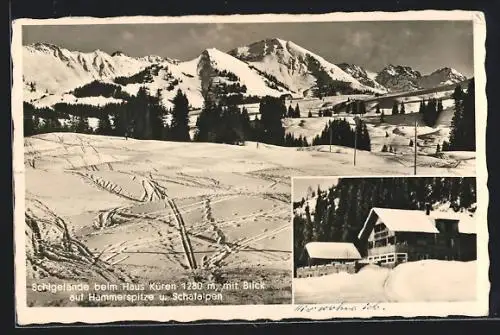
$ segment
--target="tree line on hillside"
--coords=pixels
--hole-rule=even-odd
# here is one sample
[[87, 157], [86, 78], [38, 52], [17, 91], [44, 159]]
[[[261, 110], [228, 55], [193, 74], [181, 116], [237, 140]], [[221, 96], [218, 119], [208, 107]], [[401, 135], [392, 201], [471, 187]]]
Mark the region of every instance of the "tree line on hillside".
[[[224, 104], [224, 102], [215, 103], [207, 99], [198, 117], [196, 124], [197, 128], [194, 137], [194, 141], [234, 144], [245, 142], [247, 140], [261, 142], [281, 146], [308, 146], [307, 140], [301, 136], [297, 138], [291, 134], [286, 134], [285, 129], [282, 123], [282, 118], [287, 117], [288, 111], [283, 100], [275, 97], [267, 96], [262, 98], [259, 104], [259, 113], [252, 122], [245, 107], [239, 108], [233, 104]], [[292, 113], [300, 112], [297, 107]]]
[[[77, 104], [55, 104], [54, 109], [46, 108], [37, 108], [25, 102], [24, 115], [24, 126], [25, 136], [49, 132], [61, 132], [65, 131], [96, 134], [148, 140], [189, 141], [241, 144], [246, 141], [255, 141], [279, 146], [302, 147], [311, 145], [304, 136], [296, 137], [292, 134], [287, 134], [281, 119], [288, 117], [296, 118], [301, 116], [299, 105], [286, 107], [284, 100], [277, 97], [266, 96], [261, 98], [259, 104], [259, 114], [251, 121], [247, 110], [221, 99], [216, 103], [210, 99], [206, 100], [196, 122], [196, 129], [192, 140], [190, 136], [189, 119], [189, 102], [185, 94], [180, 89], [172, 100], [173, 107], [168, 111], [162, 104], [161, 90], [157, 91], [155, 95], [151, 95], [146, 88], [141, 87], [136, 95], [128, 97], [126, 102], [97, 106]], [[326, 131], [333, 134], [333, 144], [354, 146], [354, 133], [345, 121], [336, 120], [325, 127]], [[366, 126], [362, 123], [358, 129], [358, 149], [369, 150], [369, 138]], [[112, 94], [113, 85], [101, 86], [92, 84], [85, 87], [84, 91], [94, 92], [95, 89], [107, 90], [108, 94]], [[323, 133], [315, 138], [315, 145], [329, 143], [329, 137]], [[98, 118], [97, 130], [91, 129], [88, 122], [89, 116]], [[68, 121], [61, 123], [62, 118]]]
[[365, 114], [366, 112], [366, 106], [364, 101], [361, 101], [357, 100], [351, 101], [349, 97], [348, 99], [347, 110], [348, 113], [353, 114]]
[[366, 124], [361, 120], [357, 120], [354, 131], [351, 127], [350, 123], [344, 119], [336, 119], [327, 123], [320, 135], [317, 135], [313, 140], [312, 145], [326, 145], [330, 144], [351, 147], [355, 147], [360, 150], [371, 151], [371, 141]]
[[[104, 106], [97, 106], [74, 104], [56, 104], [53, 110], [46, 108], [37, 108], [28, 103], [24, 103], [24, 136], [50, 132], [66, 132], [95, 133], [101, 135], [120, 136], [141, 139], [184, 141], [189, 139], [189, 129], [188, 120], [189, 104], [185, 95], [179, 90], [173, 100], [174, 107], [170, 111], [166, 110], [160, 102], [161, 98], [160, 91], [157, 91], [156, 95], [150, 95], [145, 87], [141, 87], [136, 96], [131, 96], [127, 102], [116, 104], [108, 104]], [[98, 117], [98, 124], [94, 132], [89, 126], [88, 117]], [[172, 119], [170, 125], [166, 124], [165, 119], [168, 112]], [[67, 120], [67, 122], [61, 123], [60, 119]]]
[[434, 127], [437, 121], [443, 110], [442, 101], [434, 98], [430, 98], [427, 102], [423, 100], [420, 104], [419, 109], [419, 113], [421, 113], [424, 124], [430, 127]]
[[131, 76], [127, 77], [126, 76], [122, 77], [117, 77], [113, 80], [116, 84], [127, 86], [125, 85], [133, 84], [148, 83], [153, 82], [155, 76], [157, 76], [159, 72], [162, 68], [167, 71], [167, 75], [172, 75], [168, 70], [168, 66], [162, 66], [154, 64], [145, 68], [141, 71]]
[[372, 207], [381, 207], [397, 209], [424, 210], [427, 203], [433, 204], [440, 203], [449, 203], [451, 208], [456, 211], [463, 209], [472, 209], [471, 206], [476, 203], [476, 180], [472, 177], [457, 178], [447, 177], [396, 178], [340, 178], [337, 184], [326, 190], [317, 189], [315, 194], [317, 201], [314, 209], [308, 207], [304, 198], [292, 204], [294, 209], [305, 207], [305, 215], [296, 213], [293, 219], [294, 241], [294, 267], [306, 266], [303, 249], [306, 244], [313, 241], [338, 242], [351, 242], [356, 244], [358, 248], [366, 248], [356, 239]]
[[77, 98], [93, 96], [103, 96], [103, 97], [120, 99], [128, 101], [132, 98], [130, 94], [122, 90], [122, 86], [116, 84], [110, 83], [106, 83], [96, 80], [80, 87], [74, 89], [71, 93]]
[[254, 66], [250, 64], [248, 64], [249, 67], [260, 75], [266, 78], [267, 79], [266, 84], [269, 87], [276, 90], [280, 91], [280, 89], [284, 89], [290, 92], [290, 88], [285, 84], [280, 81], [274, 76], [273, 75], [266, 72], [260, 70]]

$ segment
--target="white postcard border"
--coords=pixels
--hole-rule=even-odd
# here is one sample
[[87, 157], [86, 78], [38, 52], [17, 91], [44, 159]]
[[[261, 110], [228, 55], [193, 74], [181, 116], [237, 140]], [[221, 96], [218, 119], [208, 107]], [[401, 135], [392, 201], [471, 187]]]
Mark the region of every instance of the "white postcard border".
[[[427, 316], [431, 317], [458, 316], [484, 316], [488, 314], [488, 299], [490, 284], [488, 278], [489, 269], [487, 215], [488, 201], [486, 151], [486, 116], [487, 112], [485, 60], [486, 25], [483, 13], [466, 11], [441, 11], [427, 10], [389, 13], [385, 12], [340, 13], [309, 15], [268, 14], [258, 15], [159, 17], [132, 17], [98, 18], [81, 17], [54, 19], [18, 19], [13, 22], [12, 48], [13, 70], [12, 111], [13, 127], [14, 216], [15, 274], [15, 292], [17, 321], [19, 325], [75, 322], [98, 323], [121, 321], [174, 321], [183, 322], [205, 320], [275, 320], [290, 318], [317, 320], [335, 318], [403, 317]], [[477, 235], [478, 255], [477, 291], [478, 300], [471, 302], [443, 303], [394, 303], [380, 304], [382, 309], [368, 312], [360, 310], [363, 304], [348, 304], [359, 306], [357, 312], [336, 311], [334, 305], [267, 305], [214, 306], [121, 307], [26, 307], [26, 268], [24, 217], [25, 197], [22, 92], [22, 25], [110, 24], [171, 23], [288, 22], [362, 21], [381, 21], [430, 20], [472, 20], [474, 28], [474, 71], [476, 98], [476, 141], [477, 145], [476, 174], [478, 189], [478, 207], [477, 212], [478, 222], [482, 223]], [[301, 306], [312, 309], [307, 312], [301, 312], [296, 309]]]

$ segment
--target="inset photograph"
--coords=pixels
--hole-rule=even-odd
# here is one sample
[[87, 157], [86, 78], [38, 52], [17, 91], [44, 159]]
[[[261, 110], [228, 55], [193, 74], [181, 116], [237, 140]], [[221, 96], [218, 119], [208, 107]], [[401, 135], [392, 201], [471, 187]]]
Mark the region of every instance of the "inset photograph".
[[294, 248], [294, 266], [293, 295], [295, 304], [385, 302], [463, 302], [476, 300], [477, 247], [476, 240], [476, 177], [390, 177], [386, 178], [370, 177], [354, 178], [332, 177], [301, 177], [292, 180]]

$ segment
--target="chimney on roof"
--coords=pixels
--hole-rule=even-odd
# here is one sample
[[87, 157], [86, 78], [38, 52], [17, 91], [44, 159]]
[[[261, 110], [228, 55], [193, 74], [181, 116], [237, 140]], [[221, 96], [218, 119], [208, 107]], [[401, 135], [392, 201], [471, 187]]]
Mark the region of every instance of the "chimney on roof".
[[430, 203], [426, 203], [425, 206], [426, 215], [430, 215], [430, 210], [431, 212], [432, 208]]

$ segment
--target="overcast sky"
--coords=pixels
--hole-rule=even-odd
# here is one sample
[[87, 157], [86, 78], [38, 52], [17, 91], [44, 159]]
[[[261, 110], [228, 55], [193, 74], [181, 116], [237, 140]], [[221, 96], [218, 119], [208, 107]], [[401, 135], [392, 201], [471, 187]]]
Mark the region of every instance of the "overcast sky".
[[323, 57], [333, 63], [347, 62], [360, 65], [371, 71], [378, 71], [388, 64], [411, 66], [425, 74], [445, 66], [452, 67], [467, 76], [473, 75], [473, 33], [471, 21], [428, 21], [378, 22], [253, 23], [196, 24], [190, 23], [156, 24], [126, 24], [55, 26], [24, 26], [23, 35], [23, 45], [38, 42], [49, 42], [73, 50], [88, 52], [99, 49], [109, 53], [120, 50], [131, 56], [143, 56], [152, 54], [184, 60], [189, 60], [198, 56], [204, 49], [213, 47], [225, 51], [266, 38], [276, 37], [291, 41]]
[[299, 178], [294, 178], [293, 183], [293, 190], [292, 194], [293, 200], [291, 201], [299, 201], [303, 198], [306, 198], [309, 187], [311, 187], [314, 192], [316, 192], [319, 185], [321, 190], [325, 191], [338, 183], [338, 177], [301, 177]]

